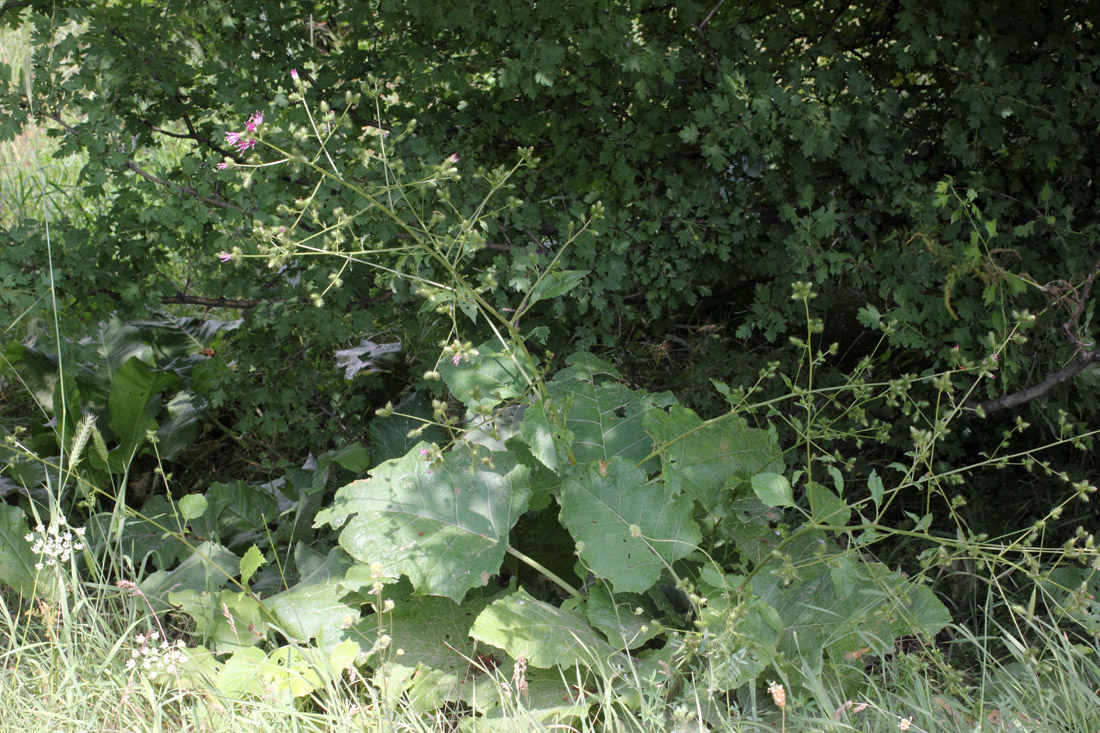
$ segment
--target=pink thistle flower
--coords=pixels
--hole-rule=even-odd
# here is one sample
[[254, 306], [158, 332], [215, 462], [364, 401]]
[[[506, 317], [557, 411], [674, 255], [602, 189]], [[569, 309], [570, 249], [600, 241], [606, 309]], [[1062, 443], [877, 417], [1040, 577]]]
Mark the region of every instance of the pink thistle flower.
[[430, 452], [427, 448], [423, 448], [419, 451], [421, 456], [425, 457], [429, 456]]
[[225, 137], [227, 142], [232, 145], [238, 145], [240, 138], [240, 133], [234, 132], [227, 132]]
[[255, 112], [249, 119], [246, 125], [246, 129], [250, 132], [254, 132], [258, 126], [262, 124], [264, 120], [263, 114], [259, 112]]
[[460, 363], [462, 358], [461, 354], [456, 353], [453, 357], [451, 361], [452, 361], [453, 366], [457, 367]]
[[242, 139], [237, 143], [237, 148], [239, 153], [243, 153], [247, 150], [252, 147], [256, 144], [256, 140], [251, 138], [246, 140]]
[[299, 75], [297, 69], [291, 69], [290, 74], [291, 77], [293, 81], [297, 82], [299, 79]]
[[223, 162], [218, 163], [216, 167], [219, 170], [225, 170], [228, 166], [228, 165], [225, 161], [221, 161]]
[[230, 261], [233, 256], [229, 253], [224, 251], [217, 254], [220, 261], [224, 263]]
[[448, 162], [454, 164], [460, 161], [460, 157], [457, 153], [453, 153], [447, 158]]

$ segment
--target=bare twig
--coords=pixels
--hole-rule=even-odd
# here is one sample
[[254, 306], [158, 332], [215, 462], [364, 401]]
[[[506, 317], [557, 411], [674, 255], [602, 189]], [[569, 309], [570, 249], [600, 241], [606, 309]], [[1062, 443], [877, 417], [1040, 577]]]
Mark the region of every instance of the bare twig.
[[1068, 381], [1093, 363], [1100, 363], [1100, 350], [1081, 352], [1074, 360], [1061, 369], [1048, 375], [1035, 385], [1016, 392], [982, 402], [971, 400], [964, 405], [969, 410], [980, 411], [986, 414], [1012, 408], [1031, 401], [1043, 396], [1056, 387]]
[[276, 300], [265, 300], [259, 299], [239, 300], [220, 297], [210, 297], [180, 294], [179, 295], [162, 297], [159, 301], [163, 304], [176, 304], [195, 305], [212, 308], [226, 308], [246, 310], [267, 302], [280, 302]]

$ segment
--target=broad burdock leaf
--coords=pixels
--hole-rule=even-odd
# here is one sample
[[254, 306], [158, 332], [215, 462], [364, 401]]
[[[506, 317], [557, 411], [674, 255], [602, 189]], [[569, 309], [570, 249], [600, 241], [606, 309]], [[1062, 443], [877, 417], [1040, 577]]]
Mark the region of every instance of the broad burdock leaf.
[[769, 559], [762, 572], [756, 574], [752, 582], [756, 597], [775, 608], [782, 620], [784, 629], [777, 648], [789, 660], [802, 660], [788, 670], [791, 674], [820, 673], [825, 652], [835, 659], [867, 649], [872, 654], [889, 653], [898, 636], [916, 634], [931, 637], [951, 621], [950, 614], [929, 588], [914, 583], [880, 563], [867, 563], [841, 550], [821, 532], [814, 531], [796, 539], [780, 550], [788, 556], [797, 576], [788, 583], [784, 581], [783, 563], [779, 558]]
[[212, 593], [222, 588], [239, 573], [240, 558], [225, 547], [214, 542], [203, 542], [190, 550], [191, 554], [174, 569], [167, 571], [161, 570], [150, 574], [141, 581], [139, 588], [155, 613], [164, 613], [172, 608], [169, 594], [191, 589], [199, 593]]
[[509, 355], [515, 348], [509, 344], [505, 345], [494, 339], [477, 346], [478, 356], [462, 358], [457, 365], [450, 362], [441, 363], [437, 369], [452, 395], [475, 413], [486, 413], [506, 400], [521, 397], [534, 379], [530, 374], [526, 375], [520, 365], [525, 358], [518, 353], [515, 358]]
[[577, 360], [572, 368], [564, 370], [547, 387], [550, 397], [559, 408], [565, 421], [565, 428], [573, 434], [571, 449], [573, 461], [580, 464], [623, 456], [635, 462], [645, 459], [652, 452], [653, 442], [644, 429], [643, 417], [656, 407], [666, 405], [673, 399], [665, 395], [652, 395], [634, 391], [616, 382], [595, 383], [597, 372], [590, 359]]
[[576, 540], [581, 559], [596, 576], [610, 581], [616, 592], [644, 592], [657, 582], [664, 567], [694, 551], [701, 540], [699, 528], [692, 515], [693, 504], [689, 496], [673, 497], [663, 482], [646, 483], [645, 474], [632, 462], [622, 457], [614, 457], [610, 461], [585, 464], [570, 471], [561, 488], [561, 520]]
[[110, 413], [109, 425], [121, 444], [110, 453], [110, 471], [121, 474], [145, 440], [147, 431], [158, 429], [155, 417], [162, 407], [160, 397], [161, 392], [179, 384], [179, 378], [174, 373], [154, 370], [136, 356], [126, 361], [112, 377], [108, 400]]
[[634, 594], [620, 593], [612, 594], [604, 584], [597, 584], [590, 588], [586, 601], [587, 618], [593, 626], [600, 630], [617, 649], [635, 649], [664, 632], [664, 627], [653, 618], [655, 613], [647, 608], [653, 604], [647, 598]]
[[717, 506], [720, 490], [735, 476], [750, 477], [764, 470], [782, 473], [781, 450], [774, 434], [768, 431], [748, 428], [741, 420], [731, 417], [706, 425], [693, 410], [673, 405], [668, 411], [654, 410], [646, 414], [643, 425], [660, 451], [665, 479], [676, 492], [686, 493], [708, 509]]
[[613, 656], [617, 653], [580, 614], [574, 613], [535, 599], [521, 588], [513, 593], [492, 603], [476, 619], [469, 634], [478, 641], [503, 649], [514, 659], [524, 656], [530, 666], [544, 668], [555, 666], [566, 668], [578, 664], [585, 667], [593, 666], [596, 660]]
[[520, 426], [520, 436], [530, 449], [531, 454], [550, 470], [555, 471], [559, 469], [557, 445], [571, 445], [574, 438], [571, 432], [557, 424], [551, 422], [542, 403], [537, 403], [528, 407], [524, 414], [524, 418]]
[[[392, 701], [402, 698], [417, 711], [429, 712], [449, 702], [463, 701], [480, 708], [497, 700], [493, 679], [470, 662], [480, 654], [485, 655], [482, 665], [507, 664], [503, 653], [484, 646], [479, 648], [468, 635], [475, 619], [491, 601], [492, 597], [468, 598], [460, 605], [447, 598], [429, 596], [417, 598], [395, 598], [393, 611], [363, 617], [351, 631], [351, 636], [367, 654], [365, 660], [386, 683], [379, 686]], [[378, 648], [378, 633], [391, 637], [386, 648]]]
[[332, 506], [317, 513], [314, 526], [330, 525], [340, 529], [339, 543], [359, 562], [381, 565], [388, 576], [398, 572], [409, 577], [417, 594], [443, 595], [460, 602], [468, 589], [485, 585], [499, 570], [507, 545], [509, 531], [527, 507], [531, 492], [527, 486], [528, 470], [507, 453], [493, 453], [463, 444], [430, 463], [421, 452], [423, 442], [402, 458], [388, 461], [371, 472], [370, 478], [351, 483], [337, 491]]
[[329, 649], [341, 640], [342, 632], [360, 618], [359, 609], [340, 601], [348, 592], [340, 583], [353, 563], [340, 548], [333, 548], [319, 566], [311, 568], [308, 574], [292, 587], [265, 600], [264, 604], [276, 618], [282, 632], [302, 643], [317, 638], [319, 647]]
[[189, 628], [189, 635], [203, 645], [214, 648], [215, 653], [220, 654], [255, 645], [266, 638], [269, 615], [260, 602], [252, 594], [226, 588], [215, 594], [189, 589], [169, 593], [170, 602], [195, 622], [193, 628]]
[[[30, 597], [34, 593], [36, 576], [52, 577], [52, 573], [42, 573], [35, 568], [36, 563], [40, 562], [40, 557], [32, 551], [32, 543], [25, 539], [29, 531], [23, 510], [16, 506], [3, 504], [0, 507], [0, 582], [25, 597]], [[39, 588], [39, 591], [50, 592], [52, 588]]]

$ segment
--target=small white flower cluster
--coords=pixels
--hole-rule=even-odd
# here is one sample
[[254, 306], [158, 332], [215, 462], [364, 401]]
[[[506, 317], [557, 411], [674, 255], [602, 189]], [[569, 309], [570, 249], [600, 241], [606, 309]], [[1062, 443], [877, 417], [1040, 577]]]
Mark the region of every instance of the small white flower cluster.
[[173, 643], [166, 640], [162, 640], [159, 631], [153, 631], [148, 634], [137, 634], [134, 640], [137, 647], [131, 651], [131, 657], [126, 664], [127, 669], [131, 670], [139, 668], [147, 672], [149, 679], [155, 679], [158, 675], [163, 673], [173, 675], [177, 674], [178, 666], [183, 660], [183, 651], [185, 644], [180, 639]]
[[25, 535], [25, 539], [28, 543], [32, 543], [32, 552], [41, 556], [41, 560], [35, 565], [36, 569], [42, 570], [46, 567], [68, 562], [71, 557], [73, 551], [79, 551], [84, 549], [83, 538], [85, 534], [85, 527], [69, 528], [65, 515], [58, 515], [56, 523], [52, 523], [48, 529], [40, 523], [35, 527], [34, 531]]

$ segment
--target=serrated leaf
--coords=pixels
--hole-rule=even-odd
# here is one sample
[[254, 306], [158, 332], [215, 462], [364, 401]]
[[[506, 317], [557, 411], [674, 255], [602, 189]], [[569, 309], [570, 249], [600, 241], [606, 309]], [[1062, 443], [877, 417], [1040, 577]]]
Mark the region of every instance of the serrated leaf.
[[570, 381], [574, 380], [578, 381], [595, 382], [598, 375], [605, 375], [615, 379], [621, 379], [622, 375], [611, 363], [587, 352], [577, 352], [566, 358], [567, 367], [557, 372], [554, 380]]
[[247, 585], [252, 576], [266, 561], [263, 554], [256, 545], [252, 545], [245, 553], [240, 562], [241, 582]]
[[[516, 733], [520, 731], [543, 730], [575, 730], [573, 725], [579, 718], [583, 718], [598, 698], [587, 690], [578, 688], [574, 672], [564, 678], [560, 670], [531, 667], [526, 670], [526, 693], [518, 696], [520, 705], [499, 704], [500, 696], [490, 701], [494, 706], [481, 716], [466, 716], [460, 722], [458, 729], [459, 733]], [[541, 727], [533, 728], [532, 721], [536, 721]], [[502, 670], [506, 678], [508, 670]]]
[[851, 513], [851, 508], [846, 502], [830, 489], [811, 480], [807, 486], [807, 491], [813, 520], [822, 524], [833, 525], [843, 525], [847, 523]]
[[566, 611], [535, 599], [521, 588], [509, 595], [495, 601], [479, 614], [469, 634], [479, 641], [503, 649], [514, 659], [524, 656], [530, 666], [545, 668], [556, 666], [568, 668], [576, 664], [587, 667], [596, 659], [607, 658], [615, 654], [615, 650], [578, 614]]
[[417, 447], [402, 458], [386, 462], [371, 472], [371, 478], [347, 485], [338, 491], [331, 506], [317, 514], [314, 527], [327, 523], [338, 528], [350, 519], [340, 533], [339, 542], [353, 558], [364, 563], [380, 563], [388, 574], [401, 573], [408, 576], [418, 594], [442, 595], [460, 601], [468, 589], [484, 585], [499, 571], [507, 545], [508, 532], [526, 508], [531, 494], [526, 484], [528, 470], [507, 453], [491, 453], [460, 445], [435, 464], [427, 463]]
[[693, 505], [689, 497], [672, 497], [665, 484], [657, 482], [647, 484], [644, 473], [632, 462], [622, 457], [614, 457], [609, 462], [579, 466], [570, 472], [561, 489], [561, 520], [578, 542], [581, 560], [599, 577], [609, 580], [616, 592], [644, 592], [655, 583], [666, 566], [692, 552], [701, 540], [699, 528], [692, 515]]
[[789, 481], [783, 475], [772, 473], [761, 473], [752, 477], [751, 483], [754, 492], [761, 502], [770, 507], [794, 507], [793, 494]]
[[542, 403], [535, 403], [526, 409], [520, 428], [520, 437], [528, 447], [532, 455], [550, 470], [557, 471], [559, 466], [558, 455], [558, 446], [565, 447], [572, 443], [574, 437], [571, 432], [550, 422]]
[[598, 385], [591, 381], [563, 380], [556, 379], [548, 385], [549, 395], [562, 412], [566, 429], [574, 435], [571, 448], [575, 462], [581, 464], [623, 456], [635, 462], [642, 460], [652, 452], [653, 442], [642, 425], [645, 414], [655, 406], [652, 397], [643, 393], [637, 393], [618, 383], [608, 382]]
[[268, 628], [267, 613], [258, 600], [249, 594], [228, 589], [215, 593], [188, 589], [169, 592], [168, 601], [194, 621], [194, 627], [189, 633], [205, 645], [213, 645], [216, 653], [230, 652], [256, 644], [266, 636]]
[[193, 520], [205, 513], [208, 505], [207, 499], [202, 494], [190, 494], [181, 498], [178, 503], [178, 507], [182, 516], [186, 520]]
[[224, 694], [240, 694], [251, 693], [257, 695], [263, 695], [266, 691], [261, 683], [260, 666], [268, 656], [260, 649], [256, 647], [246, 647], [233, 653], [226, 661], [215, 683], [216, 688]]
[[730, 418], [706, 425], [693, 410], [673, 405], [668, 411], [654, 410], [646, 414], [644, 421], [645, 429], [661, 452], [664, 476], [677, 493], [682, 491], [698, 501], [704, 507], [715, 506], [720, 491], [733, 475], [751, 476], [762, 471], [782, 472], [781, 452], [774, 436], [766, 431], [748, 428], [742, 421]]
[[882, 502], [884, 495], [884, 485], [876, 470], [872, 469], [868, 477], [868, 489], [873, 502], [877, 508], [881, 507]]

